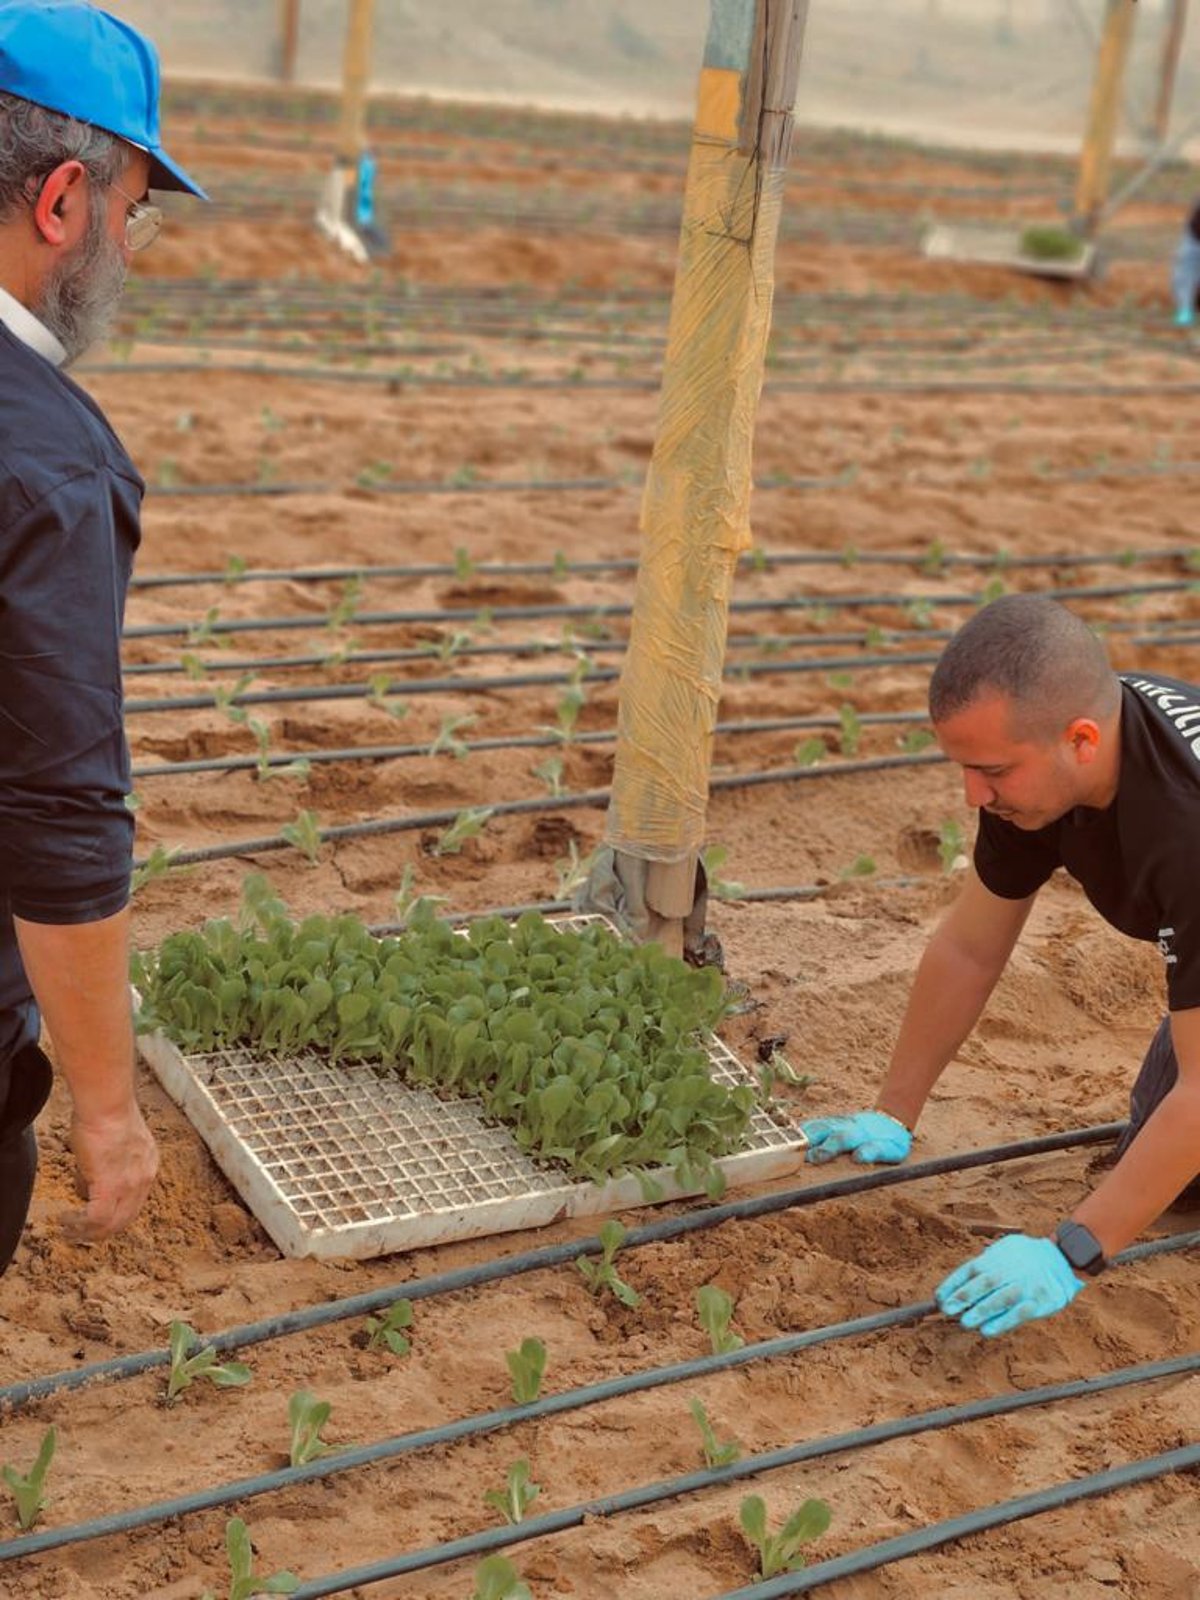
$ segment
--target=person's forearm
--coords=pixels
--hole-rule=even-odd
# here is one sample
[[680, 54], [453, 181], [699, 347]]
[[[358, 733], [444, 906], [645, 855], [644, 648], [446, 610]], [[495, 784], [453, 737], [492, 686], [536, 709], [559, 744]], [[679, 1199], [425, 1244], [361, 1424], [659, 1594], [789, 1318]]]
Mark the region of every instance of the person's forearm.
[[891, 1061], [876, 1101], [876, 1106], [913, 1130], [932, 1088], [979, 1018], [1005, 964], [984, 965], [974, 960], [943, 930], [934, 936], [920, 964]]
[[1200, 1172], [1200, 1083], [1180, 1081], [1162, 1100], [1116, 1166], [1073, 1213], [1073, 1217], [1092, 1232], [1108, 1257], [1131, 1244], [1177, 1197]]
[[135, 1052], [129, 977], [129, 908], [101, 921], [75, 925], [50, 925], [14, 919], [23, 963], [54, 1047], [56, 1063], [68, 1083], [77, 1115], [91, 1122], [126, 1114], [134, 1099]]

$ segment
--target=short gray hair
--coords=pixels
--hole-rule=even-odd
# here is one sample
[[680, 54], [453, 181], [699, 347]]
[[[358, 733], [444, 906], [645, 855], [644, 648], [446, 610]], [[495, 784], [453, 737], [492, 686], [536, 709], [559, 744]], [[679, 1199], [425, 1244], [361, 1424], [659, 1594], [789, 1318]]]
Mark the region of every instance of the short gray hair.
[[125, 142], [110, 132], [6, 93], [0, 93], [0, 222], [6, 221], [22, 206], [32, 202], [47, 177], [64, 162], [77, 160], [97, 183], [106, 188], [118, 179], [128, 163], [130, 151]]
[[1031, 736], [1049, 736], [1078, 716], [1110, 716], [1119, 706], [1120, 688], [1102, 642], [1081, 618], [1053, 600], [1032, 593], [1001, 597], [975, 613], [950, 641], [935, 667], [929, 690], [930, 719], [938, 724], [964, 710], [983, 694], [996, 693], [1008, 698], [1020, 726]]

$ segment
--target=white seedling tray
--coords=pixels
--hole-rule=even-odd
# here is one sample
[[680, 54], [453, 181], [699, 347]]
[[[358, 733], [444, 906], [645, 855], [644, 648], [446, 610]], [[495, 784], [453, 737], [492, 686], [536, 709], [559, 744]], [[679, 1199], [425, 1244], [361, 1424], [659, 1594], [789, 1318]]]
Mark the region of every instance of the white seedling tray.
[[[456, 1240], [541, 1226], [567, 1216], [594, 1215], [647, 1203], [639, 1178], [630, 1175], [600, 1184], [570, 1180], [563, 1172], [537, 1166], [521, 1152], [509, 1130], [486, 1123], [478, 1100], [441, 1099], [363, 1064], [332, 1065], [314, 1053], [286, 1059], [242, 1049], [188, 1057], [160, 1032], [140, 1039], [141, 1054], [196, 1128], [220, 1167], [285, 1256], [365, 1259]], [[730, 1185], [755, 1183], [794, 1172], [801, 1165], [806, 1139], [797, 1125], [783, 1126], [756, 1107], [741, 1151], [718, 1162]], [[703, 1035], [714, 1078], [729, 1085], [756, 1084], [753, 1075], [719, 1039]], [[668, 1169], [652, 1173], [664, 1200], [687, 1194]]]

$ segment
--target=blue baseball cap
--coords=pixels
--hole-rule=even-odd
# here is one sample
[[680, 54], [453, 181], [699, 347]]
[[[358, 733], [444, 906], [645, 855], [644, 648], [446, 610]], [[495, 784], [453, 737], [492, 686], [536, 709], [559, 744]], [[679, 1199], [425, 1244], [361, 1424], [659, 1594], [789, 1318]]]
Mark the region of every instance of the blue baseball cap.
[[207, 200], [204, 190], [162, 149], [159, 118], [160, 69], [156, 47], [134, 28], [92, 5], [64, 0], [11, 0], [0, 5], [0, 90], [107, 131], [150, 155], [150, 188], [183, 191]]

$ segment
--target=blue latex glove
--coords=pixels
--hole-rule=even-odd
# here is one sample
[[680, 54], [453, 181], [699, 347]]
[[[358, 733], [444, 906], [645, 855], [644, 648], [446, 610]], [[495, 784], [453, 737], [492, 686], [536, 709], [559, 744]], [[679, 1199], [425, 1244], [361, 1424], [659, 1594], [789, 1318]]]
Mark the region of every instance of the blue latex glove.
[[893, 1164], [903, 1162], [911, 1151], [912, 1135], [904, 1125], [885, 1113], [871, 1110], [849, 1115], [815, 1119], [800, 1125], [809, 1142], [807, 1161], [823, 1163], [843, 1154], [852, 1153], [856, 1161], [863, 1164]]
[[1182, 328], [1191, 328], [1195, 322], [1195, 313], [1192, 308], [1185, 306], [1177, 309], [1174, 318], [1174, 326]]
[[944, 1314], [959, 1318], [964, 1327], [979, 1330], [986, 1338], [1002, 1334], [1025, 1322], [1051, 1316], [1064, 1309], [1085, 1286], [1053, 1240], [1016, 1234], [1005, 1236], [949, 1275], [935, 1290], [937, 1303]]

